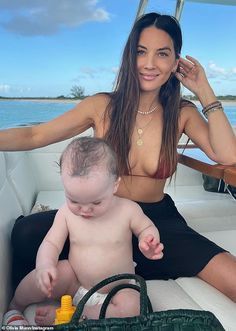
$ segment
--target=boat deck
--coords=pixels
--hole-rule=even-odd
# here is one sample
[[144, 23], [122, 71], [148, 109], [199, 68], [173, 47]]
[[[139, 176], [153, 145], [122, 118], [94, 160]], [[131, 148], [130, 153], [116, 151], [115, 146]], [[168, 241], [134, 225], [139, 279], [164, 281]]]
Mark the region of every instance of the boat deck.
[[[47, 147], [27, 152], [0, 152], [0, 159], [0, 241], [0, 275], [1, 279], [0, 298], [0, 319], [6, 310], [12, 294], [10, 278], [11, 260], [10, 233], [15, 220], [21, 214], [26, 215], [39, 208], [58, 208], [64, 200], [64, 195], [58, 169], [56, 163], [68, 141], [64, 141]], [[236, 201], [228, 194], [206, 192], [203, 187], [202, 174], [198, 171], [180, 163], [178, 166], [176, 178], [171, 183], [166, 185], [165, 191], [172, 196], [179, 210], [185, 218], [190, 226], [236, 255]], [[212, 311], [228, 331], [236, 331], [236, 304], [214, 288], [195, 277], [182, 278], [174, 280], [163, 281], [157, 280], [147, 282], [150, 297], [154, 310], [162, 310], [179, 308], [200, 309]], [[27, 309], [28, 318], [33, 322], [34, 305]]]

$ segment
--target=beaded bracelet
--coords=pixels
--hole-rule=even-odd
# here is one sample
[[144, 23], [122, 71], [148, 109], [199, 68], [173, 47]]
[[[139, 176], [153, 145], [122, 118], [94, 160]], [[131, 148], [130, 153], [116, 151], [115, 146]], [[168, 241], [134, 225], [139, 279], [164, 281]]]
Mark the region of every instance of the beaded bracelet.
[[214, 102], [213, 102], [204, 107], [202, 111], [204, 113], [208, 110], [215, 107], [221, 106], [222, 108], [222, 105], [220, 101], [216, 101]]
[[213, 112], [219, 110], [223, 111], [222, 103], [220, 101], [216, 101], [204, 107], [202, 110], [203, 115], [208, 119], [208, 116], [210, 112]]
[[218, 110], [223, 111], [223, 107], [216, 107], [212, 108], [208, 110], [204, 113], [205, 118], [207, 118], [208, 120], [209, 113], [214, 112]]

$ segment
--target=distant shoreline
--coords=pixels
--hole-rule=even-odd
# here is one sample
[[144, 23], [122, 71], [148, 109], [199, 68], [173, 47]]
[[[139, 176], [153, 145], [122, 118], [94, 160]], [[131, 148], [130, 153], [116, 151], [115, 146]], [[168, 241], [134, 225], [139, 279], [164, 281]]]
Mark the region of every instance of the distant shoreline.
[[[224, 106], [236, 106], [236, 100], [219, 100], [222, 104]], [[197, 107], [201, 107], [201, 105], [199, 101], [195, 100], [190, 100], [195, 104], [196, 104]]]
[[[67, 98], [64, 99], [56, 98], [33, 98], [10, 98], [5, 97], [3, 98], [0, 97], [0, 102], [3, 101], [25, 101], [40, 102], [65, 103], [78, 103], [82, 100], [81, 99], [77, 99]], [[219, 98], [219, 101], [221, 101], [223, 105], [228, 106], [235, 106], [236, 104], [236, 100], [220, 100]], [[201, 107], [201, 105], [199, 101], [197, 100], [189, 100], [191, 101], [199, 107]]]
[[78, 103], [82, 100], [78, 99], [72, 99], [68, 98], [63, 99], [55, 98], [0, 98], [0, 102], [3, 101], [22, 101], [39, 102], [49, 102], [56, 103], [54, 102], [63, 103]]

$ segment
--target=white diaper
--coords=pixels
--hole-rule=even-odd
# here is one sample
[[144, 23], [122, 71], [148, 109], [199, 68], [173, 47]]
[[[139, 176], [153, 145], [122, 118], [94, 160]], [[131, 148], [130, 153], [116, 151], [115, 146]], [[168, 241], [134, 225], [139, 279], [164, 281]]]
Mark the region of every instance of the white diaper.
[[[105, 300], [108, 294], [109, 293], [103, 293], [95, 292], [88, 300], [86, 303], [87, 306], [91, 306], [99, 304], [102, 304]], [[81, 286], [80, 286], [75, 295], [73, 298], [73, 305], [77, 306], [80, 301], [83, 297], [88, 291], [88, 290]], [[134, 280], [129, 280], [128, 283], [131, 284], [136, 284], [136, 281]]]
[[[108, 294], [106, 293], [101, 293], [95, 292], [88, 300], [86, 303], [86, 305], [91, 306], [103, 303]], [[88, 290], [81, 286], [77, 291], [74, 297], [73, 298], [73, 304], [76, 306], [87, 292], [88, 292]]]

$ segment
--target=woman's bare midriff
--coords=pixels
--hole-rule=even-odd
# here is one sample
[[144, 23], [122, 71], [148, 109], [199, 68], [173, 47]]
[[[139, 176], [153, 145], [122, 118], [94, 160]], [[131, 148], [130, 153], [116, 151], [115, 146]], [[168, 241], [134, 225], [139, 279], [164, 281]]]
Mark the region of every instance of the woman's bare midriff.
[[117, 194], [118, 196], [130, 199], [134, 201], [145, 202], [156, 202], [162, 200], [164, 196], [164, 188], [166, 180], [161, 180], [149, 177], [143, 176], [123, 176], [121, 180]]

